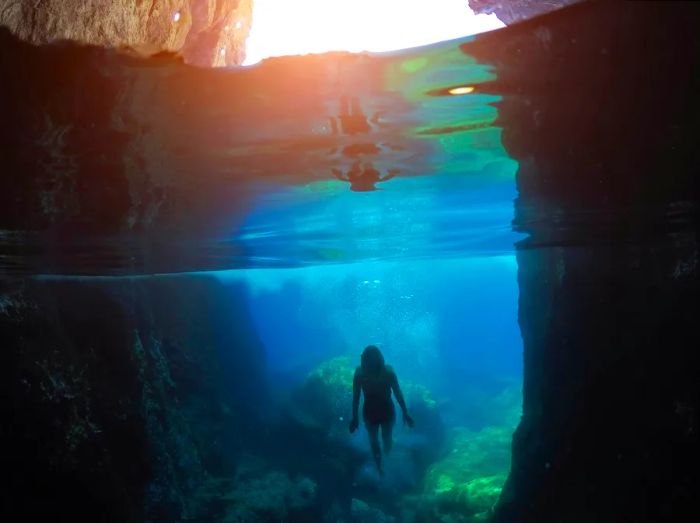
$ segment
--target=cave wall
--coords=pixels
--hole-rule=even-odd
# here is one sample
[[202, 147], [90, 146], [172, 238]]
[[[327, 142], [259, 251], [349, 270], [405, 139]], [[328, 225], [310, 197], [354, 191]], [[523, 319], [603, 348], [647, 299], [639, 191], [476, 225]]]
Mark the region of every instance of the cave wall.
[[700, 311], [700, 279], [698, 229], [700, 153], [694, 137], [700, 123], [700, 107], [697, 101], [700, 42], [696, 29], [700, 20], [700, 9], [692, 3], [587, 2], [514, 26], [507, 31], [485, 35], [462, 47], [466, 53], [494, 66], [497, 79], [477, 88], [503, 96], [498, 104], [504, 147], [519, 162], [514, 227], [529, 236], [517, 246], [520, 291], [519, 318], [524, 344], [523, 417], [514, 436], [512, 470], [496, 511], [496, 522], [666, 522], [698, 519], [700, 510], [694, 498], [700, 485], [698, 415], [700, 404], [700, 335], [696, 324]]
[[469, 7], [477, 14], [495, 14], [503, 22], [508, 25], [534, 17], [575, 3], [582, 0], [468, 0]]
[[[186, 236], [230, 232], [248, 205], [244, 186], [230, 183], [236, 164], [219, 151], [234, 139], [235, 129], [228, 125], [241, 110], [235, 103], [242, 87], [234, 88], [236, 75], [219, 69], [201, 69], [183, 64], [181, 58], [166, 56], [145, 60], [111, 50], [74, 44], [35, 46], [22, 41], [0, 27], [0, 69], [6, 81], [0, 82], [0, 112], [8, 125], [0, 127], [0, 158], [3, 188], [0, 192], [0, 222], [3, 230], [19, 234], [30, 232], [47, 232], [41, 243], [41, 250], [51, 244], [58, 247], [100, 236], [102, 245], [91, 245], [87, 252], [98, 252], [119, 259], [131, 259], [134, 250], [149, 250], [142, 236], [150, 231], [156, 241], [171, 233]], [[24, 256], [32, 257], [31, 240], [24, 236], [19, 241]], [[115, 249], [101, 240], [119, 236], [121, 248]], [[193, 267], [184, 258], [183, 267]]]
[[37, 44], [47, 44], [61, 39], [106, 47], [123, 47], [148, 55], [164, 51], [180, 53], [188, 63], [210, 66], [239, 65], [245, 58], [245, 42], [252, 23], [252, 0], [68, 0], [46, 0], [37, 2], [8, 0], [1, 0], [0, 5], [0, 26], [5, 26], [21, 39]]
[[[2, 509], [4, 519], [53, 518], [62, 521], [168, 522], [189, 519], [215, 522], [220, 508], [212, 499], [211, 478], [233, 475], [238, 459], [237, 452], [257, 429], [259, 408], [265, 403], [264, 355], [256, 334], [251, 331], [241, 291], [223, 286], [215, 278], [201, 277], [190, 278], [3, 280], [0, 296], [0, 328], [3, 429], [0, 435], [3, 468]], [[247, 401], [254, 394], [258, 402]]]

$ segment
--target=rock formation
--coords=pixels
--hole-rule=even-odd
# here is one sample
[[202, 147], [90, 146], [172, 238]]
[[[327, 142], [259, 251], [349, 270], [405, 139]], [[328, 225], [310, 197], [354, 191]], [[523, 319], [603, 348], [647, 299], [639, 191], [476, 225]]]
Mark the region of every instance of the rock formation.
[[125, 47], [148, 56], [163, 51], [179, 53], [190, 63], [216, 66], [241, 64], [245, 57], [245, 43], [252, 21], [252, 0], [72, 0], [46, 0], [35, 2], [11, 0], [0, 0], [0, 25], [5, 26], [22, 39], [38, 44], [67, 40], [107, 47]]
[[531, 18], [580, 1], [582, 0], [468, 0], [469, 7], [477, 14], [490, 14], [495, 13], [498, 18], [508, 25]]
[[700, 433], [698, 427], [700, 361], [696, 347], [700, 346], [700, 277], [698, 231], [700, 150], [695, 139], [700, 122], [697, 72], [700, 66], [699, 9], [695, 4], [588, 2], [480, 38], [462, 47], [466, 53], [494, 66], [497, 79], [478, 88], [504, 96], [498, 104], [504, 146], [519, 163], [515, 226], [530, 236], [518, 246], [520, 298], [519, 318], [523, 336], [525, 365], [523, 417], [514, 437], [512, 470], [495, 520], [504, 523], [599, 521], [668, 522], [700, 518], [695, 496], [700, 484]]
[[[257, 431], [257, 415], [266, 402], [262, 348], [250, 326], [240, 292], [233, 288], [225, 288], [214, 278], [202, 276], [128, 280], [84, 280], [2, 281], [0, 288], [0, 341], [3, 345], [1, 370], [6, 392], [0, 400], [3, 422], [0, 444], [7, 450], [2, 459], [5, 476], [0, 513], [4, 520], [16, 515], [34, 519], [131, 522], [216, 521], [218, 506], [211, 498], [219, 494], [210, 488], [209, 476], [231, 476], [239, 459], [236, 453]], [[234, 382], [228, 376], [243, 372]], [[254, 395], [256, 402], [242, 401]], [[239, 321], [229, 321], [232, 313]]]

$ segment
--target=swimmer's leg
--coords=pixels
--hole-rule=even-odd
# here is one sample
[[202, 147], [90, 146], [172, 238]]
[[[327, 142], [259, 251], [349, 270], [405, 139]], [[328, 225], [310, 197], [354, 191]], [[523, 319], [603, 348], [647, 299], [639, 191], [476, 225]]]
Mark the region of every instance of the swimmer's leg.
[[372, 424], [366, 423], [366, 427], [368, 432], [370, 443], [371, 449], [379, 474], [383, 476], [382, 462], [381, 464], [382, 459], [378, 435], [380, 424]]
[[353, 115], [357, 115], [364, 116], [364, 115], [360, 106], [359, 100], [358, 97], [354, 96], [351, 99], [350, 114]]
[[339, 117], [349, 116], [350, 114], [349, 107], [350, 109], [350, 103], [347, 97], [348, 96], [341, 96], [340, 101], [340, 106]]
[[393, 418], [390, 420], [385, 422], [381, 424], [383, 445], [384, 453], [388, 455], [391, 451], [393, 444], [393, 438], [392, 436], [393, 432], [394, 420]]

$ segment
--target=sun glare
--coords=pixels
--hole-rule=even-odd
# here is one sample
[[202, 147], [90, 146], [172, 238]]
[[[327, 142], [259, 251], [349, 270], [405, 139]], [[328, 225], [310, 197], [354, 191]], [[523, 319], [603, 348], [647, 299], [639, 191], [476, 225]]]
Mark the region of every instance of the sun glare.
[[266, 57], [338, 51], [387, 51], [419, 46], [479, 33], [503, 27], [503, 23], [493, 15], [477, 15], [472, 12], [465, 0], [257, 0], [254, 2], [253, 23], [247, 43], [247, 55], [245, 65], [255, 64]]

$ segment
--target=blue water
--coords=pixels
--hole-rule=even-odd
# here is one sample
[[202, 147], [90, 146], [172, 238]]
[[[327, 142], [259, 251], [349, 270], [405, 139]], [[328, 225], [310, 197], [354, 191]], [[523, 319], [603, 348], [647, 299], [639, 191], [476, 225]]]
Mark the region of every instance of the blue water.
[[501, 256], [323, 265], [297, 269], [260, 269], [221, 272], [216, 274], [224, 284], [245, 289], [252, 319], [265, 347], [268, 368], [271, 373], [298, 378], [326, 360], [338, 355], [357, 355], [365, 345], [374, 344], [381, 348], [387, 359], [413, 381], [420, 381], [432, 389], [448, 393], [467, 379], [494, 378], [520, 379], [522, 371], [520, 334], [517, 322], [517, 266], [513, 254]]

